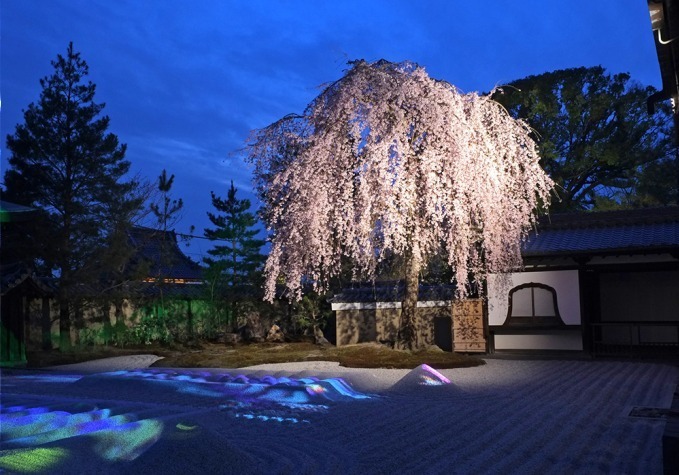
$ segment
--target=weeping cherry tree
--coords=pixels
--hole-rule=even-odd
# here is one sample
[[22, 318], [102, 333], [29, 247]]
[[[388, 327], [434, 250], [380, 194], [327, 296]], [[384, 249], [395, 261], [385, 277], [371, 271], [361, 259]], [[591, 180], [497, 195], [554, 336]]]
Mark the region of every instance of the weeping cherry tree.
[[432, 256], [443, 254], [453, 271], [457, 298], [463, 298], [490, 273], [508, 271], [521, 265], [520, 246], [541, 208], [547, 206], [553, 183], [540, 166], [537, 148], [526, 123], [512, 118], [503, 107], [486, 96], [462, 93], [450, 83], [430, 78], [423, 68], [411, 62], [393, 63], [383, 60], [371, 63], [356, 60], [342, 78], [326, 87], [307, 107], [302, 115], [289, 115], [263, 129], [254, 132], [248, 145], [248, 158], [255, 166], [255, 179], [265, 205], [265, 218], [270, 231], [271, 249], [265, 268], [265, 299], [274, 299], [277, 282], [284, 282], [294, 299], [301, 299], [302, 283], [312, 283], [318, 291], [326, 289], [330, 279], [340, 273], [343, 255], [351, 259], [357, 276], [374, 278], [377, 265], [388, 256], [399, 255], [406, 261], [404, 272], [405, 291], [397, 343], [398, 348], [417, 348], [426, 345], [416, 311], [420, 271]]

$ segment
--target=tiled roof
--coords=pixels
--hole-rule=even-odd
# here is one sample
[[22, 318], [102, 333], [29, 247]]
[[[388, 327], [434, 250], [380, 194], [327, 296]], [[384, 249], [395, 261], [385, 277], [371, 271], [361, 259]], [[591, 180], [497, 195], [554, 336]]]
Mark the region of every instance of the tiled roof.
[[[203, 269], [183, 253], [179, 247], [177, 241], [176, 233], [172, 231], [165, 232], [145, 227], [136, 226], [130, 230], [129, 234], [132, 245], [137, 249], [137, 258], [149, 263], [149, 276], [154, 277], [158, 276], [171, 279], [202, 280]], [[163, 245], [166, 245], [166, 253], [163, 252]]]
[[[144, 298], [153, 300], [158, 299], [161, 295], [161, 291], [164, 298], [191, 300], [199, 300], [208, 298], [208, 290], [204, 283], [185, 283], [181, 284], [173, 283], [165, 283], [161, 285], [149, 282], [136, 282], [129, 284], [129, 290], [133, 295]], [[229, 295], [235, 299], [260, 299], [264, 296], [261, 287], [249, 286], [239, 286]]]
[[[353, 303], [376, 302], [398, 302], [403, 300], [404, 288], [403, 284], [396, 282], [391, 284], [376, 282], [374, 286], [370, 285], [353, 288], [345, 288], [328, 301], [332, 303]], [[433, 286], [420, 285], [419, 290], [418, 301], [422, 302], [427, 301], [438, 301], [453, 300], [455, 289], [453, 285], [441, 285]]]
[[605, 253], [626, 253], [679, 251], [679, 207], [660, 208], [598, 212], [567, 213], [553, 215], [542, 219], [538, 226], [538, 231], [531, 234], [523, 246], [522, 254], [527, 257]]
[[35, 290], [42, 295], [50, 295], [54, 293], [55, 289], [50, 286], [46, 281], [41, 279], [31, 270], [19, 263], [4, 265], [0, 266], [0, 295], [4, 295], [16, 287], [28, 280]]
[[36, 210], [36, 209], [2, 200], [0, 200], [0, 222], [19, 221], [29, 219]]
[[36, 211], [35, 208], [32, 208], [2, 200], [0, 200], [0, 210], [10, 213], [23, 213]]

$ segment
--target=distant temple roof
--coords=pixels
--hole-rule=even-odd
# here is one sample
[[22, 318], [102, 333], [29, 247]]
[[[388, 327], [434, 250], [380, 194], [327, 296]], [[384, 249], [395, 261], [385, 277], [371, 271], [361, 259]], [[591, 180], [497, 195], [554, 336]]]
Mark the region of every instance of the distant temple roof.
[[[679, 206], [657, 208], [593, 212], [562, 213], [543, 217], [539, 222], [537, 232], [531, 232], [522, 249], [523, 258], [544, 258], [626, 254], [656, 254], [669, 253], [679, 259]], [[398, 282], [376, 282], [372, 284], [356, 284], [351, 288], [345, 288], [331, 299], [331, 303], [399, 302], [403, 300], [403, 284]], [[427, 301], [446, 301], [454, 299], [455, 286], [449, 285], [420, 285], [418, 300], [422, 302]]]
[[36, 211], [36, 209], [2, 200], [0, 200], [0, 222], [17, 221], [28, 219], [31, 213]]
[[25, 283], [28, 283], [36, 294], [47, 296], [52, 295], [56, 291], [48, 284], [46, 279], [41, 279], [30, 269], [20, 263], [13, 264], [5, 264], [0, 267], [0, 295], [4, 296], [13, 289], [20, 286]]
[[570, 256], [600, 254], [619, 254], [679, 252], [679, 207], [671, 207], [597, 212], [562, 213], [544, 217], [539, 223], [537, 232], [532, 232], [523, 246], [522, 253], [524, 257], [536, 257], [565, 255]]
[[177, 234], [173, 231], [163, 231], [145, 227], [135, 226], [129, 230], [129, 236], [131, 243], [137, 250], [136, 258], [147, 263], [149, 267], [148, 277], [161, 277], [165, 279], [197, 281], [203, 281], [203, 271], [202, 267], [185, 255], [181, 250], [177, 242]]

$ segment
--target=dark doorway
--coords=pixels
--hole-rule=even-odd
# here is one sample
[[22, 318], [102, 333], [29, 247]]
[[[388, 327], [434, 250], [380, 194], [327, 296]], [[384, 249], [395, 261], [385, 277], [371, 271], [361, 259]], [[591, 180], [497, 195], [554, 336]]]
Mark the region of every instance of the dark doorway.
[[453, 351], [452, 342], [453, 344], [452, 333], [452, 321], [451, 317], [436, 317], [434, 320], [434, 344], [445, 351], [451, 352]]

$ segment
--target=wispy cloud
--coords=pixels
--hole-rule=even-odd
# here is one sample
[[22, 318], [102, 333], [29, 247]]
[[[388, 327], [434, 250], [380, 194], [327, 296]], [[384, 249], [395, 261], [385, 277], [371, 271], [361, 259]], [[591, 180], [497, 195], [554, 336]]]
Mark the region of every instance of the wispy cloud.
[[[466, 90], [487, 91], [497, 84], [559, 68], [600, 64], [614, 72], [628, 71], [640, 82], [659, 86], [659, 75], [645, 2], [575, 0], [560, 2], [495, 0], [487, 3], [439, 1], [419, 2], [393, 0], [320, 2], [310, 0], [225, 2], [220, 0], [193, 2], [181, 0], [26, 0], [2, 2], [1, 26], [2, 137], [12, 133], [28, 104], [39, 99], [39, 79], [53, 72], [50, 63], [72, 41], [90, 67], [90, 78], [97, 86], [97, 100], [107, 102], [105, 113], [111, 117], [111, 128], [128, 147], [127, 156], [134, 168], [154, 180], [163, 168], [177, 175], [176, 192], [182, 194], [190, 217], [201, 227], [206, 223], [205, 212], [210, 209], [209, 190], [225, 189], [232, 178], [245, 196], [253, 198], [249, 170], [234, 153], [242, 147], [251, 129], [263, 127], [290, 112], [301, 112], [323, 83], [338, 79], [351, 59], [413, 60], [426, 67], [433, 77], [447, 80]], [[3, 149], [3, 171], [8, 153]]]

